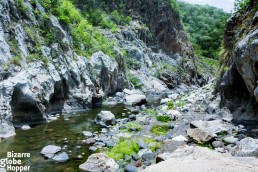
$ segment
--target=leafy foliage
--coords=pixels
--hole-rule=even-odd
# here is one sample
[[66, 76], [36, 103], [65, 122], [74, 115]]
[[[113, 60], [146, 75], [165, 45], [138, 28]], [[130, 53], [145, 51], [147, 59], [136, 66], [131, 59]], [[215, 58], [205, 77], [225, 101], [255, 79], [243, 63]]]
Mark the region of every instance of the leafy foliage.
[[237, 11], [243, 11], [241, 10], [248, 8], [246, 7], [250, 4], [250, 0], [235, 0], [234, 5], [234, 10]]
[[151, 129], [151, 132], [157, 135], [165, 135], [169, 129], [170, 128], [166, 125], [155, 125], [157, 126], [153, 126]]
[[183, 2], [179, 2], [180, 11], [182, 16], [182, 20], [184, 24], [185, 28], [188, 33], [196, 54], [198, 56], [202, 56], [214, 59], [218, 59], [221, 48], [224, 32], [224, 26], [227, 19], [230, 15], [224, 12], [223, 10], [208, 6], [208, 5], [203, 6], [201, 5], [194, 5]]
[[158, 112], [156, 110], [152, 109], [146, 109], [145, 112], [147, 115], [152, 116], [157, 116], [158, 114]]
[[174, 110], [176, 108], [174, 103], [172, 102], [174, 101], [168, 101], [167, 104], [169, 110]]
[[125, 124], [126, 130], [130, 132], [131, 131], [141, 131], [142, 127], [139, 123], [135, 122], [129, 122]]
[[167, 123], [172, 120], [170, 116], [166, 115], [160, 115], [162, 116], [157, 116], [156, 119], [161, 122], [166, 123]]
[[117, 161], [117, 160], [124, 159], [125, 155], [133, 156], [131, 155], [136, 154], [137, 154], [139, 150], [139, 146], [138, 146], [136, 141], [132, 140], [121, 139], [116, 146], [115, 146], [111, 149], [110, 149], [108, 153], [107, 153], [109, 157], [113, 158], [115, 158], [113, 159]]

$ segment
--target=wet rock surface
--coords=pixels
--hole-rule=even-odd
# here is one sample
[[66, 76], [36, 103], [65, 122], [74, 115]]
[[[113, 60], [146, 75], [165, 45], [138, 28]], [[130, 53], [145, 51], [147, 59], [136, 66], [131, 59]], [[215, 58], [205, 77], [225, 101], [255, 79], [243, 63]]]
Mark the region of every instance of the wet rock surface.
[[119, 167], [113, 159], [109, 158], [106, 154], [102, 153], [98, 153], [96, 154], [92, 154], [85, 163], [80, 165], [79, 167], [81, 171], [88, 172], [88, 171], [95, 172], [103, 171], [110, 172], [118, 171]]

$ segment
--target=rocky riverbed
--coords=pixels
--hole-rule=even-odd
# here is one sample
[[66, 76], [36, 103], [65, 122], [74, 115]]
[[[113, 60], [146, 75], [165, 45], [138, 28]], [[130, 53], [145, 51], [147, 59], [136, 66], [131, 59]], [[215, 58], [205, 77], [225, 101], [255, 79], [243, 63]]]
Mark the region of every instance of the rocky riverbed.
[[[148, 99], [149, 96], [138, 90], [126, 90], [106, 99], [104, 103], [104, 107], [91, 110], [82, 113], [66, 114], [55, 114], [48, 120], [54, 120], [47, 125], [33, 126], [24, 126], [19, 130], [16, 131], [17, 135], [13, 138], [7, 139], [0, 143], [2, 156], [9, 150], [31, 152], [33, 156], [32, 162], [26, 162], [31, 165], [34, 171], [39, 171], [53, 169], [61, 171], [71, 171], [75, 170], [88, 171], [94, 169], [97, 171], [140, 171], [145, 169], [147, 171], [154, 171], [161, 168], [161, 164], [165, 164], [171, 161], [178, 163], [183, 159], [197, 159], [197, 161], [190, 162], [194, 164], [200, 161], [206, 160], [212, 165], [202, 166], [203, 170], [211, 168], [229, 170], [226, 167], [227, 162], [233, 162], [242, 167], [242, 159], [248, 161], [244, 164], [249, 167], [254, 167], [258, 162], [255, 158], [242, 158], [240, 162], [238, 157], [258, 157], [258, 142], [257, 138], [254, 134], [257, 129], [255, 125], [247, 125], [248, 121], [237, 122], [233, 121], [232, 115], [227, 108], [219, 109], [220, 98], [212, 94], [213, 86], [213, 82], [201, 88], [198, 88], [194, 86], [190, 87], [183, 85], [172, 91], [160, 94], [156, 94], [156, 99]], [[182, 164], [174, 169], [185, 170], [192, 168], [184, 164], [181, 169]], [[220, 168], [215, 165], [220, 159], [224, 164]], [[174, 170], [169, 166], [164, 166], [164, 170]], [[206, 156], [215, 158], [207, 160]], [[255, 167], [248, 171], [256, 171]], [[245, 166], [238, 170], [246, 169]]]

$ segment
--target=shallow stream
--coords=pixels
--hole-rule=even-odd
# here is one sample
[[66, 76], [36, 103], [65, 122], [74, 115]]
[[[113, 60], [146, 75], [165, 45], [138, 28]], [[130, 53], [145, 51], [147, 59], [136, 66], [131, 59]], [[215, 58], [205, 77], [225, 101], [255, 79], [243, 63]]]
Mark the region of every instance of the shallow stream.
[[[30, 166], [30, 171], [35, 172], [67, 172], [78, 171], [79, 165], [85, 162], [91, 153], [88, 146], [81, 145], [82, 140], [86, 138], [82, 134], [83, 131], [90, 131], [93, 133], [100, 133], [101, 129], [99, 125], [96, 125], [95, 120], [96, 115], [102, 110], [110, 110], [117, 118], [121, 118], [123, 113], [127, 114], [131, 111], [127, 109], [122, 105], [114, 107], [106, 107], [98, 108], [78, 113], [66, 114], [65, 116], [61, 115], [58, 119], [49, 123], [33, 126], [30, 130], [24, 131], [20, 129], [16, 129], [16, 136], [5, 140], [0, 143], [0, 158], [6, 158], [7, 151], [13, 151], [17, 153], [30, 153], [32, 158], [25, 158], [21, 160], [25, 164]], [[68, 153], [70, 159], [64, 163], [56, 163], [51, 161], [44, 158], [40, 153], [43, 147], [48, 145], [54, 145], [62, 147], [64, 149], [61, 151]], [[80, 155], [84, 156], [82, 159], [76, 158]]]

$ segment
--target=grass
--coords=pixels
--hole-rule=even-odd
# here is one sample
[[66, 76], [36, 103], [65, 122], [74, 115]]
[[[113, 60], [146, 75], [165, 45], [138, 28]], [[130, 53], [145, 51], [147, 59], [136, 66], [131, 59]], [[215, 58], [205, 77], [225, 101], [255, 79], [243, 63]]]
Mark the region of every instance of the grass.
[[151, 129], [151, 132], [156, 135], [165, 135], [169, 129], [170, 128], [166, 125], [155, 125], [157, 126], [153, 126]]
[[144, 86], [141, 82], [139, 78], [134, 76], [129, 76], [129, 79], [130, 81], [136, 89], [140, 89]]
[[136, 141], [132, 140], [120, 139], [120, 140], [117, 145], [112, 148], [107, 152], [108, 156], [112, 158], [116, 161], [121, 160], [119, 159], [124, 159], [124, 158], [126, 155], [131, 156], [134, 154], [137, 154], [139, 150], [139, 146], [138, 146]]
[[175, 110], [176, 108], [174, 103], [172, 102], [174, 101], [169, 101], [167, 102], [168, 110]]
[[156, 110], [152, 109], [146, 109], [145, 112], [148, 116], [150, 116], [154, 117], [158, 115], [158, 112]]
[[133, 131], [141, 131], [142, 129], [142, 127], [139, 123], [135, 122], [130, 122], [125, 124], [126, 129], [128, 132]]
[[166, 115], [161, 115], [163, 116], [157, 116], [156, 119], [161, 122], [166, 123], [167, 123], [172, 120], [170, 116]]

